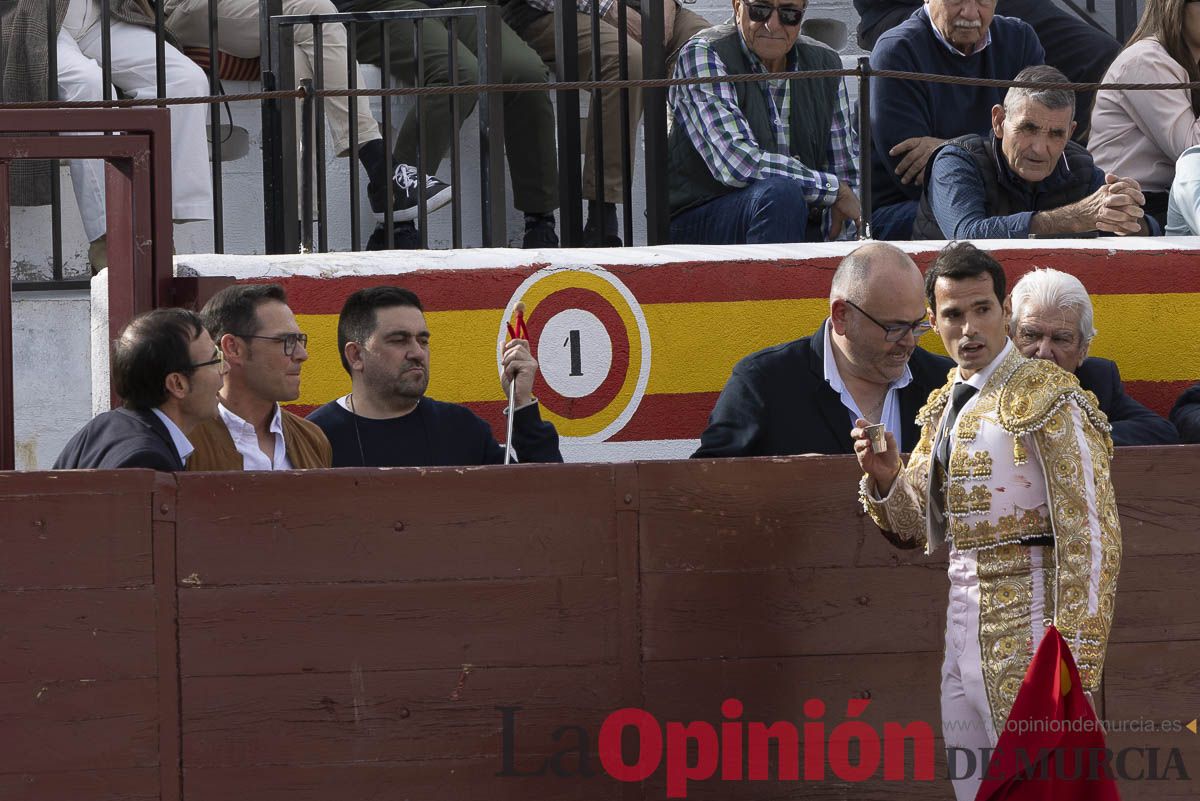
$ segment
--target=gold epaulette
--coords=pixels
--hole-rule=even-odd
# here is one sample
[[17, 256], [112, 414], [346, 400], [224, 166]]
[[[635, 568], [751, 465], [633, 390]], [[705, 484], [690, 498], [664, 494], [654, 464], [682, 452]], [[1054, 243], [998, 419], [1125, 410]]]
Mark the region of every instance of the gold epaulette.
[[1040, 359], [1022, 359], [1001, 388], [998, 399], [998, 416], [1001, 426], [1009, 433], [1017, 436], [1040, 430], [1060, 407], [1069, 400], [1074, 400], [1091, 424], [1107, 434], [1111, 428], [1093, 393], [1083, 390], [1074, 374], [1064, 371], [1051, 361]]
[[920, 409], [916, 416], [916, 423], [920, 426], [936, 423], [940, 418], [947, 402], [956, 376], [957, 367], [953, 367], [949, 371], [946, 384], [930, 393], [926, 402]]

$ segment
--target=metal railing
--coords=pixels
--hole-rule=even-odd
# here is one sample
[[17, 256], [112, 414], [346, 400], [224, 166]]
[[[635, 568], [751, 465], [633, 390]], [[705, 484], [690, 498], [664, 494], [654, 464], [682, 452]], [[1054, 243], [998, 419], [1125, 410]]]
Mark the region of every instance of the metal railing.
[[[329, 199], [325, 160], [324, 95], [323, 26], [347, 25], [348, 58], [347, 96], [381, 96], [387, 173], [392, 171], [390, 96], [417, 94], [415, 116], [420, 121], [425, 97], [467, 91], [479, 93], [481, 227], [484, 244], [503, 244], [505, 214], [502, 116], [500, 94], [516, 87], [499, 85], [499, 10], [493, 6], [409, 12], [377, 12], [287, 17], [277, 14], [284, 0], [260, 0], [262, 92], [241, 96], [262, 102], [263, 126], [264, 250], [278, 252], [330, 249]], [[633, 244], [635, 206], [633, 170], [629, 146], [630, 88], [643, 90], [646, 243], [657, 244], [668, 241], [666, 150], [666, 64], [662, 2], [642, 2], [637, 13], [617, 2], [621, 79], [628, 77], [628, 14], [641, 13], [643, 81], [581, 82], [575, 5], [557, 0], [554, 71], [555, 83], [520, 86], [519, 91], [549, 91], [556, 103], [559, 180], [559, 225], [564, 246], [583, 243], [583, 169], [581, 165], [580, 92], [587, 91], [594, 124], [592, 169], [599, 199], [603, 197], [605, 128], [598, 122], [603, 118], [604, 90], [618, 89], [621, 124], [614, 127], [621, 139], [623, 245]], [[392, 26], [403, 25], [416, 40], [422, 25], [445, 23], [454, 60], [457, 21], [468, 17], [476, 22], [480, 64], [479, 83], [468, 88], [457, 85], [458, 69], [452, 65], [450, 87], [424, 87], [422, 50], [418, 46], [414, 87], [394, 87], [386, 43]], [[209, 5], [208, 45], [213, 199], [213, 240], [216, 253], [225, 251], [224, 188], [220, 118], [221, 87], [218, 20], [215, 3]], [[357, 26], [376, 25], [383, 42], [382, 89], [360, 89], [356, 64]], [[268, 93], [294, 86], [294, 34], [300, 24], [314, 29], [314, 81], [286, 95]], [[20, 282], [22, 286], [63, 285], [62, 207], [57, 179], [52, 188], [52, 282]], [[450, 152], [451, 183], [455, 191], [451, 239], [454, 246], [462, 245], [463, 208], [458, 191], [464, 164], [457, 135]], [[357, 165], [350, 163], [350, 248], [360, 249], [360, 184]], [[164, 22], [161, 2], [155, 5], [155, 58], [159, 98], [166, 94]], [[859, 76], [859, 120], [870, 120], [870, 67], [863, 58], [856, 69], [841, 74]], [[112, 43], [107, 24], [102, 31], [103, 98], [112, 99]], [[602, 71], [598, 26], [592, 25], [590, 77], [596, 79]], [[859, 159], [865, 217], [869, 217], [871, 172], [866, 159]], [[48, 41], [49, 73], [46, 94], [52, 101], [57, 95], [54, 40]], [[1117, 0], [1117, 22], [1128, 22], [1137, 15], [1135, 0]], [[422, 246], [428, 244], [426, 204], [421, 196], [417, 215]], [[299, 129], [313, 141], [297, 141], [296, 106], [311, 119]], [[352, 108], [349, 114], [352, 154], [358, 145], [358, 124]], [[870, 153], [870, 125], [860, 125], [861, 153]], [[47, 26], [54, 37], [54, 3], [47, 3]], [[417, 164], [420, 188], [429, 166], [421, 156]], [[599, 0], [590, 0], [589, 13], [593, 20], [599, 15]], [[454, 131], [460, 127], [457, 103], [451, 103]], [[165, 107], [178, 102], [169, 98], [154, 104]], [[105, 14], [110, 0], [98, 0]], [[415, 129], [423, 136], [425, 126], [419, 122]]]
[[[328, 251], [325, 109], [313, 93], [325, 90], [322, 54], [322, 27], [335, 24], [347, 26], [348, 58], [347, 87], [357, 90], [357, 48], [358, 30], [369, 25], [378, 28], [382, 90], [390, 89], [394, 76], [390, 61], [396, 24], [404, 24], [399, 35], [411, 35], [416, 61], [415, 86], [425, 86], [425, 52], [421, 45], [423, 25], [444, 21], [447, 33], [451, 86], [458, 86], [457, 47], [457, 23], [464, 19], [474, 20], [480, 84], [491, 83], [500, 77], [499, 9], [493, 5], [458, 8], [303, 16], [272, 16], [269, 21], [269, 70], [264, 59], [263, 87], [279, 89], [294, 88], [294, 28], [304, 25], [313, 27], [314, 77], [311, 84], [303, 85], [301, 140], [297, 149], [294, 103], [267, 100], [263, 107], [265, 220], [267, 248], [276, 252]], [[482, 245], [493, 246], [503, 243], [504, 217], [503, 125], [501, 104], [489, 93], [482, 93], [477, 113], [479, 125]], [[418, 97], [414, 113], [417, 136], [417, 228], [422, 248], [428, 245], [426, 181], [428, 170], [423, 114], [425, 99]], [[461, 166], [458, 102], [450, 102], [454, 135], [450, 141], [453, 247], [462, 247], [462, 211], [458, 188]], [[358, 174], [352, 164], [350, 178], [351, 248], [359, 250]], [[386, 177], [393, 175], [391, 109], [386, 97], [381, 107]], [[350, 153], [356, 152], [359, 142], [358, 122], [352, 108], [350, 115]], [[387, 210], [393, 207], [393, 181], [385, 187], [383, 208]], [[392, 240], [393, 215], [384, 212], [387, 242]], [[314, 161], [317, 238], [314, 249], [311, 222], [314, 218]], [[295, 187], [298, 153], [302, 153], [299, 194]]]

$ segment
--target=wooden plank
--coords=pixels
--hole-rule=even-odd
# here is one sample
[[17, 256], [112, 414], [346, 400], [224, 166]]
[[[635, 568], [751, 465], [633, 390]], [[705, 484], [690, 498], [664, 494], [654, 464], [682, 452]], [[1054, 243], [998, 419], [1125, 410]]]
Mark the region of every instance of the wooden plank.
[[1200, 486], [1200, 447], [1138, 447], [1117, 449], [1114, 460], [1113, 483], [1120, 510], [1126, 558], [1151, 555], [1194, 554], [1196, 550], [1196, 519], [1200, 517], [1200, 496], [1195, 489]]
[[947, 580], [941, 569], [903, 566], [894, 568], [805, 569], [782, 571], [723, 573], [653, 574], [643, 578], [644, 652], [646, 661], [704, 658], [766, 657], [848, 653], [885, 654], [937, 650], [943, 643]]
[[138, 589], [5, 591], [0, 593], [0, 621], [4, 621], [0, 639], [0, 682], [34, 680], [119, 678], [155, 675], [155, 603], [152, 587]]
[[[126, 587], [147, 585], [151, 582], [149, 494], [140, 490], [106, 494], [67, 494], [55, 493], [0, 496], [0, 518], [6, 522], [0, 532], [0, 549], [5, 554], [0, 563], [0, 589], [21, 589], [75, 587]], [[48, 491], [54, 484], [43, 479]]]
[[[885, 660], [875, 655], [836, 655], [756, 659], [708, 659], [666, 662], [648, 662], [645, 667], [646, 708], [660, 720], [722, 722], [720, 706], [727, 697], [739, 700], [743, 705], [742, 721], [789, 721], [799, 726], [806, 721], [825, 721], [829, 729], [845, 719], [848, 699], [866, 699], [870, 705], [857, 717], [877, 727], [889, 722], [925, 721], [940, 738], [940, 669], [943, 658], [941, 651], [889, 655]], [[803, 704], [812, 698], [821, 701], [825, 709], [821, 716], [807, 716]]]
[[129, 768], [125, 769], [96, 769], [51, 773], [20, 773], [0, 775], [0, 797], [8, 801], [102, 801], [159, 801], [159, 789], [156, 768]]
[[340, 470], [335, 472], [239, 475], [235, 482], [226, 474], [180, 475], [180, 576], [205, 585], [283, 583], [313, 581], [381, 581], [615, 574], [616, 543], [610, 466], [557, 466], [552, 470], [528, 466], [515, 470], [487, 468], [455, 469]]
[[531, 668], [474, 667], [470, 669], [331, 673], [278, 676], [193, 678], [184, 682], [185, 761], [189, 768], [278, 764], [301, 765], [364, 762], [396, 762], [451, 758], [500, 757], [505, 715], [498, 707], [520, 708], [509, 713], [512, 749], [522, 757], [553, 754], [575, 739], [556, 742], [551, 735], [562, 726], [583, 726], [595, 747], [595, 736], [607, 714], [622, 706], [620, 676], [610, 666], [594, 665], [579, 667]]
[[578, 578], [378, 584], [347, 584], [188, 589], [180, 591], [182, 676], [222, 675], [456, 667], [467, 664], [500, 666], [578, 664], [616, 661], [618, 590], [616, 579], [583, 576]]
[[642, 552], [642, 570], [647, 573], [701, 570], [763, 570], [815, 566], [845, 566], [853, 563], [869, 524], [857, 502], [857, 482], [860, 474], [852, 457], [803, 457], [799, 458], [642, 463], [638, 466]]
[[157, 683], [153, 678], [109, 681], [27, 682], [0, 684], [0, 739], [5, 745], [0, 751], [0, 774], [49, 772], [157, 766]]
[[[1107, 717], [1114, 721], [1177, 720], [1189, 721], [1200, 713], [1200, 642], [1194, 641], [1147, 643], [1111, 643], [1107, 651], [1104, 676], [1104, 693]], [[1185, 736], [1196, 737], [1188, 731]], [[1200, 772], [1200, 760], [1196, 768]]]
[[1115, 616], [1109, 642], [1162, 642], [1200, 639], [1200, 604], [1196, 603], [1196, 576], [1200, 574], [1200, 552], [1187, 555], [1142, 557], [1124, 560], [1118, 580]]
[[154, 488], [156, 479], [154, 470], [132, 469], [92, 471], [75, 470], [36, 472], [0, 472], [0, 497], [39, 496], [56, 494], [94, 496], [144, 493], [148, 497]]
[[154, 583], [156, 614], [156, 658], [158, 677], [158, 737], [161, 801], [180, 801], [182, 794], [182, 745], [179, 652], [176, 540], [176, 481], [173, 476], [160, 475], [157, 479], [153, 502]]
[[1117, 778], [1117, 784], [1122, 801], [1193, 801], [1197, 796], [1197, 777], [1200, 772], [1200, 737], [1184, 730], [1176, 733], [1149, 733], [1119, 732], [1107, 734], [1105, 746], [1115, 754], [1111, 767]]
[[423, 762], [383, 763], [337, 766], [269, 766], [245, 768], [196, 768], [186, 770], [185, 781], [188, 801], [326, 801], [349, 798], [355, 801], [396, 801], [400, 799], [451, 799], [465, 801], [617, 801], [620, 786], [601, 772], [592, 777], [546, 775], [530, 776], [498, 776], [502, 766], [494, 759], [448, 759]]

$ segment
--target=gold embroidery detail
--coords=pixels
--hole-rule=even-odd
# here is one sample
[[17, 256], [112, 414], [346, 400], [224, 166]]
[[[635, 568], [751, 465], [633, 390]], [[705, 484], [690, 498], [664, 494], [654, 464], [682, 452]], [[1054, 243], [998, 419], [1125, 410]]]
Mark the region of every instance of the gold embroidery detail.
[[1049, 518], [1039, 510], [1023, 510], [1018, 517], [1016, 513], [1002, 516], [994, 523], [984, 519], [971, 525], [960, 518], [951, 519], [950, 535], [957, 549], [966, 550], [1013, 544], [1034, 536], [1046, 535], [1051, 531]]
[[977, 569], [980, 591], [980, 651], [984, 681], [996, 731], [1002, 731], [1032, 656], [1033, 650], [1030, 633], [1033, 586], [1032, 564], [1030, 549], [1014, 544], [979, 551], [977, 557]]

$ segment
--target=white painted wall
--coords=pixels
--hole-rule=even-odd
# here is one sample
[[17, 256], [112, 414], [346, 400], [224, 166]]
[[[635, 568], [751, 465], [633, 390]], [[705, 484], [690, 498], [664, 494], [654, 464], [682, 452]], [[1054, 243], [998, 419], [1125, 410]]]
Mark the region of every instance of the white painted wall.
[[91, 417], [90, 303], [87, 291], [14, 292], [13, 312], [14, 414], [16, 468], [21, 470], [48, 469], [70, 437]]

